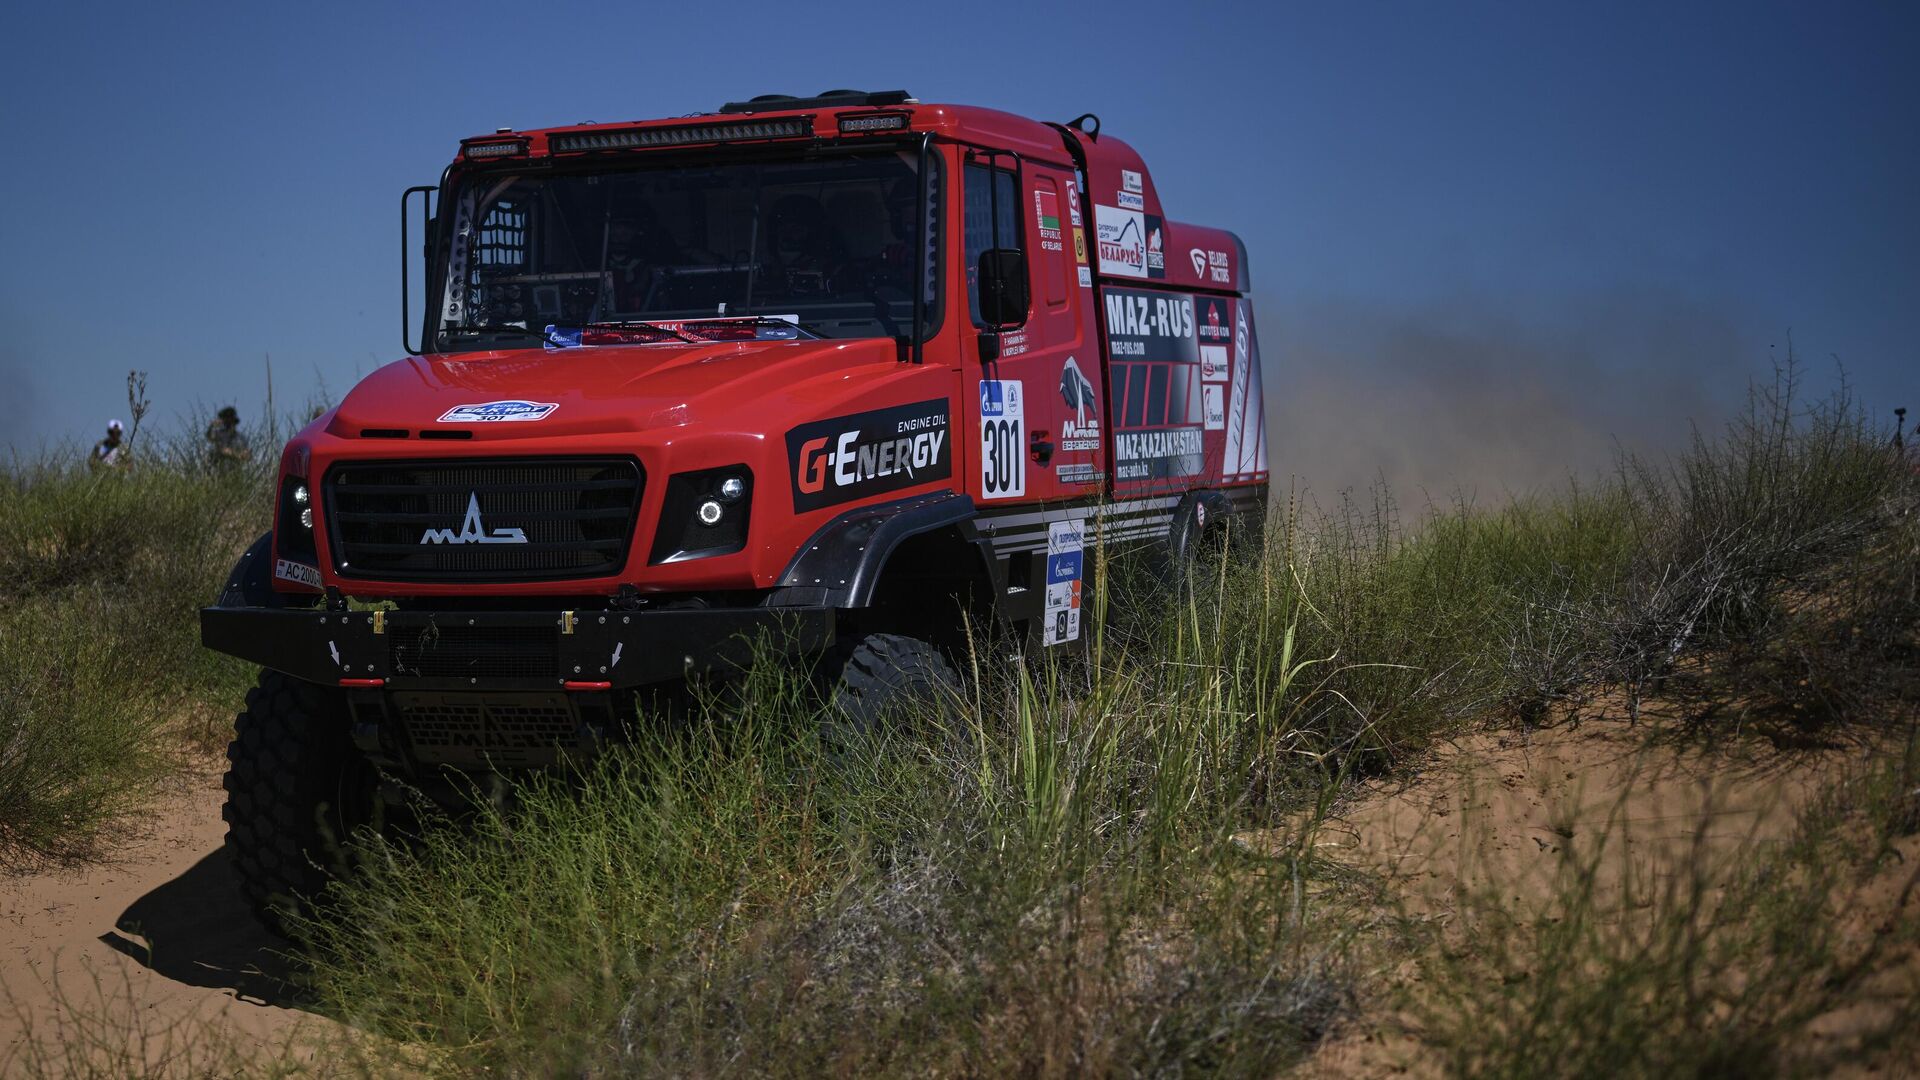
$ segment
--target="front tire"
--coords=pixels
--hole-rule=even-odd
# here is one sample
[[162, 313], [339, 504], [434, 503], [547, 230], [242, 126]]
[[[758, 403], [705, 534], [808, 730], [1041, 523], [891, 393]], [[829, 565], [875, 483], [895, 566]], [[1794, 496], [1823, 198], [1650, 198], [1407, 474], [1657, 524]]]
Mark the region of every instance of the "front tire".
[[265, 669], [236, 719], [236, 736], [228, 748], [229, 768], [223, 781], [228, 797], [222, 815], [228, 826], [225, 845], [244, 896], [265, 925], [284, 934], [287, 916], [305, 911], [310, 901], [343, 866], [339, 847], [355, 828], [372, 820], [376, 776], [373, 768], [351, 744], [348, 710], [340, 692]]
[[881, 732], [891, 724], [949, 711], [961, 685], [957, 672], [943, 654], [928, 642], [902, 635], [875, 633], [858, 638], [845, 653], [831, 700], [833, 711], [848, 735], [868, 736]]

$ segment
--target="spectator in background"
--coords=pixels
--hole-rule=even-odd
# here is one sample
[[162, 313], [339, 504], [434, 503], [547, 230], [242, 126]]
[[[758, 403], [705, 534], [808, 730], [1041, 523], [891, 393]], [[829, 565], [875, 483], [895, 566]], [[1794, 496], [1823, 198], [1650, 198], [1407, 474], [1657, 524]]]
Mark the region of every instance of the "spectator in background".
[[237, 410], [230, 405], [220, 410], [215, 421], [208, 426], [206, 437], [210, 445], [209, 460], [216, 466], [228, 465], [249, 460], [251, 456], [251, 450], [244, 435], [240, 430]]
[[111, 419], [107, 426], [106, 437], [95, 444], [89, 457], [89, 465], [95, 469], [124, 468], [129, 462], [130, 458], [123, 443], [123, 427], [119, 419]]

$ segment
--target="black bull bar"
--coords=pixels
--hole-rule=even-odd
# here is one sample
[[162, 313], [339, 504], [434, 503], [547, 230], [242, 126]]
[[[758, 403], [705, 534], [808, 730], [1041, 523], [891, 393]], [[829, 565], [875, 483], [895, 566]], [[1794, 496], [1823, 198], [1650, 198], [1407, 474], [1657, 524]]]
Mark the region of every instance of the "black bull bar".
[[201, 639], [206, 647], [313, 683], [363, 688], [386, 686], [426, 690], [604, 690], [638, 687], [706, 673], [744, 668], [758, 651], [779, 656], [821, 653], [835, 641], [834, 608], [739, 608], [652, 610], [562, 610], [495, 612], [356, 611], [213, 606], [201, 609]]

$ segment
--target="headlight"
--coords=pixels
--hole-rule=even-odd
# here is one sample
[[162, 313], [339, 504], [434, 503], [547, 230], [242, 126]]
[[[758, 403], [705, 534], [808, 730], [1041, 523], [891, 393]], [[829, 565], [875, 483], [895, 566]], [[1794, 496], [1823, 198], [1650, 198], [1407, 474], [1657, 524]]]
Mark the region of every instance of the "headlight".
[[315, 513], [313, 496], [304, 478], [287, 476], [282, 479], [278, 495], [275, 544], [280, 557], [312, 565], [317, 563], [314, 533]]
[[649, 561], [656, 565], [727, 554], [741, 550], [745, 546], [751, 508], [752, 473], [744, 464], [677, 474], [669, 478]]

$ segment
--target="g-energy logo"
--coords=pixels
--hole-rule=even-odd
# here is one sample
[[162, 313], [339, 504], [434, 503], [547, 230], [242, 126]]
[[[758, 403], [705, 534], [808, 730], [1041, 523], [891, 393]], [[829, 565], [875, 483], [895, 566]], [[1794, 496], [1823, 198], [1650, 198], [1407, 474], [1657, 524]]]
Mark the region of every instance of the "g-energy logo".
[[950, 403], [943, 398], [807, 423], [787, 432], [794, 509], [798, 513], [951, 477]]

